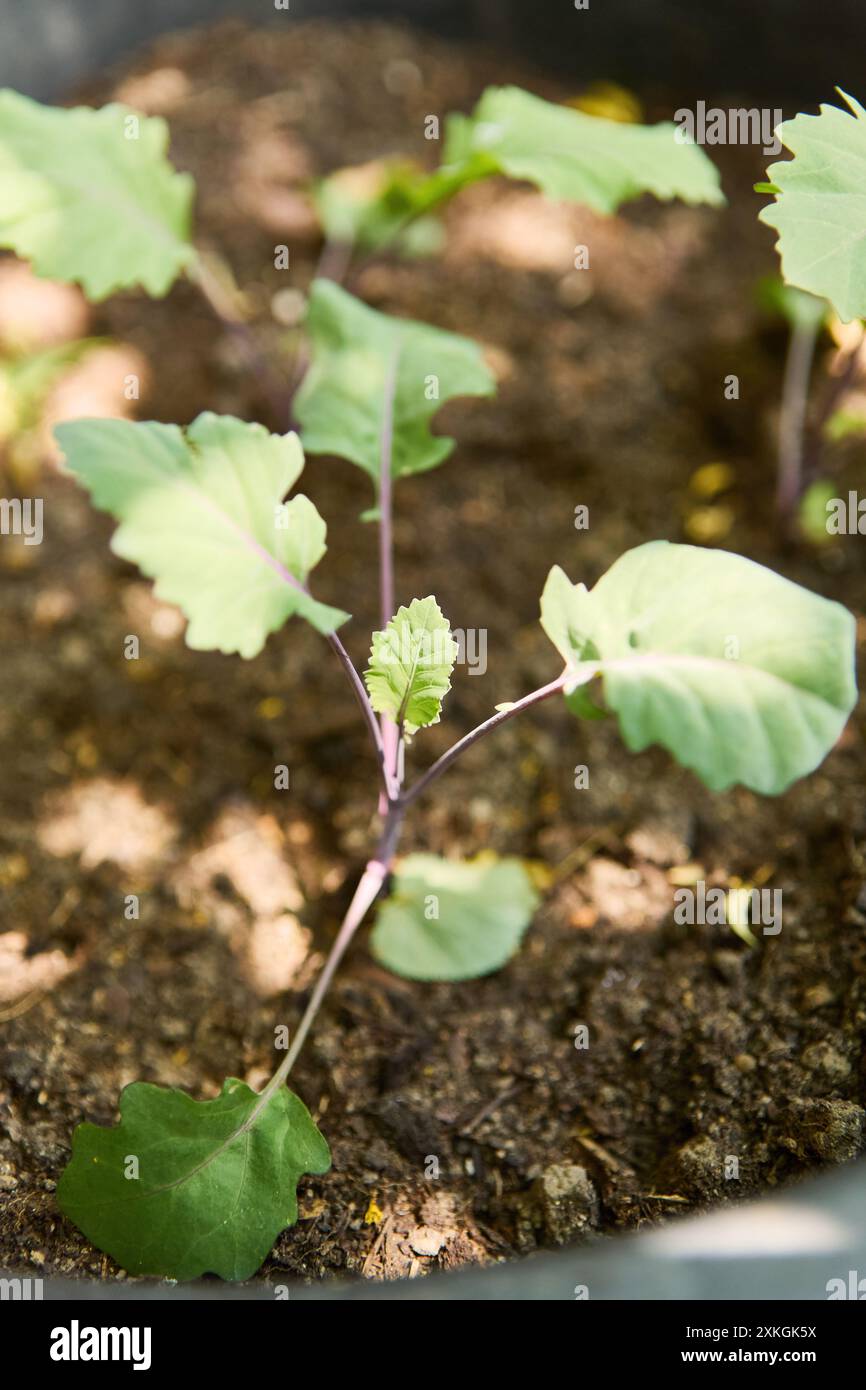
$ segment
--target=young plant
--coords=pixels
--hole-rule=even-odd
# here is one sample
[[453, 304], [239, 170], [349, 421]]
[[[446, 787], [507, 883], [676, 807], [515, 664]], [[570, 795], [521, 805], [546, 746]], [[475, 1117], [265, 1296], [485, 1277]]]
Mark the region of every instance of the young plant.
[[[817, 458], [823, 436], [839, 439], [853, 424], [840, 407], [857, 371], [862, 334], [860, 323], [836, 364], [835, 377], [826, 393], [814, 429], [815, 447], [807, 468], [804, 443], [806, 410], [815, 340], [832, 311], [844, 325], [866, 317], [866, 214], [863, 190], [866, 173], [866, 110], [853, 98], [838, 90], [849, 110], [822, 104], [816, 116], [800, 114], [778, 126], [777, 135], [793, 157], [770, 166], [767, 182], [756, 185], [756, 191], [772, 194], [775, 200], [759, 213], [760, 220], [777, 231], [783, 281], [790, 291], [778, 302], [792, 329], [785, 373], [780, 429], [777, 505], [782, 516], [790, 517], [802, 499], [801, 521], [809, 519], [814, 508], [803, 488], [809, 482], [816, 490], [811, 499], [823, 495]], [[860, 431], [863, 425], [856, 419], [852, 430]]]
[[7, 475], [14, 487], [27, 487], [38, 472], [40, 459], [39, 425], [52, 390], [68, 370], [86, 356], [98, 340], [79, 339], [27, 352], [0, 351], [0, 476]]
[[[91, 420], [64, 424], [56, 431], [70, 472], [119, 523], [111, 547], [155, 580], [157, 594], [185, 612], [189, 646], [253, 658], [290, 616], [302, 618], [324, 637], [353, 688], [369, 738], [381, 813], [380, 833], [287, 1051], [261, 1093], [230, 1077], [213, 1101], [139, 1082], [123, 1090], [117, 1127], [79, 1126], [57, 1193], [60, 1208], [92, 1241], [132, 1273], [189, 1279], [206, 1272], [241, 1280], [257, 1270], [281, 1230], [296, 1220], [298, 1177], [328, 1170], [329, 1147], [287, 1082], [342, 957], [391, 875], [394, 886], [377, 913], [371, 948], [385, 967], [416, 980], [466, 980], [497, 970], [514, 954], [538, 900], [519, 860], [486, 857], [454, 862], [423, 852], [396, 859], [403, 826], [417, 800], [457, 761], [502, 724], [555, 697], [580, 718], [616, 717], [626, 745], [636, 751], [659, 743], [715, 791], [738, 783], [773, 796], [816, 768], [840, 735], [854, 702], [854, 621], [845, 610], [738, 556], [656, 541], [626, 552], [590, 590], [554, 566], [541, 596], [541, 622], [559, 659], [536, 689], [498, 707], [411, 781], [405, 774], [405, 748], [441, 717], [458, 651], [448, 623], [433, 595], [395, 604], [391, 494], [400, 477], [439, 465], [454, 446], [429, 428], [441, 403], [454, 395], [491, 395], [494, 382], [476, 345], [451, 333], [373, 311], [326, 278], [311, 286], [307, 327], [310, 363], [295, 404], [303, 438], [205, 411], [185, 430], [170, 424]], [[190, 183], [165, 165], [165, 127], [146, 122], [138, 162], [121, 143], [128, 111], [47, 113], [7, 94], [0, 110], [0, 239], [34, 258], [38, 271], [81, 280], [96, 294], [133, 282], [162, 294], [176, 274], [198, 264], [188, 239]], [[498, 171], [533, 179], [552, 196], [578, 197], [607, 212], [642, 189], [717, 203], [717, 179], [701, 151], [674, 141], [674, 127], [624, 128], [506, 89], [485, 94], [473, 118], [451, 118], [443, 168], [400, 194], [401, 214], [381, 232], [383, 212], [359, 214], [355, 239], [379, 247], [470, 179]], [[350, 615], [315, 598], [310, 578], [325, 551], [326, 523], [303, 493], [289, 496], [304, 467], [304, 451], [348, 458], [371, 477], [380, 539], [380, 629], [373, 633], [363, 678], [338, 635]], [[83, 181], [75, 160], [86, 170], [100, 225], [77, 202]], [[62, 206], [74, 233], [62, 248], [55, 245]], [[129, 230], [128, 241], [104, 235], [110, 221]]]

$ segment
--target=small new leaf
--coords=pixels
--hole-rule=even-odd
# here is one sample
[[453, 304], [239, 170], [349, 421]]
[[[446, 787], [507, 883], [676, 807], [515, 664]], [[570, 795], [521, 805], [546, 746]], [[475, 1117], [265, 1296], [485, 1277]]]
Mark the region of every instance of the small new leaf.
[[[450, 117], [442, 166], [454, 175], [464, 165], [472, 169], [476, 178], [483, 172], [499, 172], [535, 183], [548, 197], [581, 203], [603, 214], [613, 213], [623, 202], [648, 192], [660, 199], [680, 198], [689, 203], [723, 204], [716, 167], [698, 146], [684, 139], [680, 129], [670, 122], [645, 127], [591, 115], [546, 101], [516, 87], [493, 87], [486, 90], [471, 117]], [[486, 171], [480, 161], [488, 161]]]
[[389, 245], [407, 255], [424, 254], [437, 248], [441, 238], [441, 228], [436, 218], [427, 215], [453, 190], [438, 174], [429, 175], [417, 165], [400, 158], [339, 170], [320, 182], [314, 190], [314, 199], [327, 240], [353, 247], [357, 251], [370, 253]]
[[261, 426], [205, 411], [186, 429], [154, 422], [134, 423], [118, 420], [82, 420], [61, 424], [55, 432], [70, 470], [89, 491], [94, 504], [120, 520], [111, 548], [156, 581], [156, 596], [180, 607], [189, 620], [186, 641], [191, 648], [255, 657], [269, 635], [296, 613], [324, 634], [332, 632], [350, 615], [315, 601], [305, 589], [307, 576], [325, 553], [326, 526], [313, 504], [303, 494], [282, 502], [303, 469], [303, 455], [297, 435], [273, 436]]
[[817, 116], [801, 114], [777, 127], [777, 134], [794, 158], [773, 164], [769, 170], [776, 200], [760, 211], [759, 219], [777, 231], [784, 281], [830, 301], [843, 322], [866, 315], [866, 111], [857, 101], [840, 91], [850, 111], [831, 105], [821, 105]]
[[98, 110], [82, 107], [67, 110], [44, 106], [11, 90], [0, 91], [0, 243], [31, 262], [36, 275], [80, 284], [90, 301], [99, 301], [118, 289], [140, 285], [153, 296], [161, 297], [196, 256], [189, 239], [194, 180], [175, 171], [167, 159], [168, 127], [160, 117], [144, 117], [117, 103]]
[[450, 688], [450, 680], [458, 650], [448, 623], [433, 596], [414, 600], [406, 607], [400, 607], [385, 629], [373, 634], [369, 668], [365, 672], [365, 680], [374, 710], [389, 717], [410, 736], [419, 728], [438, 722], [443, 699]]
[[84, 1123], [74, 1131], [71, 1159], [56, 1188], [59, 1208], [95, 1246], [132, 1274], [189, 1280], [211, 1272], [227, 1280], [246, 1280], [260, 1267], [281, 1230], [297, 1221], [296, 1185], [303, 1174], [324, 1174], [331, 1164], [328, 1146], [301, 1100], [283, 1086], [262, 1106], [262, 1097], [240, 1080], [228, 1078], [216, 1100], [197, 1102], [181, 1091], [138, 1082], [126, 1087], [120, 1096], [120, 1124], [110, 1128]]
[[[455, 396], [491, 396], [496, 386], [477, 345], [460, 336], [412, 321], [394, 318], [369, 308], [329, 280], [315, 280], [310, 297], [308, 328], [312, 344], [312, 360], [295, 405], [306, 452], [333, 454], [356, 463], [379, 482], [385, 410], [393, 410], [391, 470], [393, 478], [431, 468], [442, 462], [453, 450], [454, 439], [431, 434], [430, 422], [442, 404]], [[389, 376], [395, 371], [392, 406]]]
[[372, 952], [388, 969], [407, 978], [423, 981], [474, 979], [499, 969], [515, 952], [540, 900], [520, 860], [483, 855], [471, 861], [450, 861], [431, 854], [412, 854], [397, 864], [391, 896], [380, 906], [371, 939]]
[[854, 672], [855, 622], [848, 611], [735, 554], [652, 541], [626, 552], [591, 590], [571, 583], [558, 566], [551, 571], [541, 600], [542, 626], [564, 658], [569, 679], [565, 690], [575, 712], [582, 713], [587, 682], [600, 675], [607, 706], [617, 714], [623, 739], [633, 752], [660, 743], [683, 765], [694, 770], [713, 791], [739, 783], [765, 794], [777, 794], [818, 766], [839, 737], [856, 700]]

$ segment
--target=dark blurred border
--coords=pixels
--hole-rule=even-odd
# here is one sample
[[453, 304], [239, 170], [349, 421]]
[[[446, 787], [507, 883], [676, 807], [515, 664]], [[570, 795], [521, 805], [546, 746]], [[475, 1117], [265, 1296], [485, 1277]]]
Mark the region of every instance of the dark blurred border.
[[863, 0], [641, 0], [589, 0], [588, 10], [575, 11], [575, 0], [289, 0], [290, 9], [277, 11], [273, 0], [0, 0], [0, 82], [43, 99], [61, 98], [74, 83], [167, 29], [186, 27], [237, 14], [255, 23], [291, 24], [305, 19], [344, 16], [359, 18], [389, 17], [429, 28], [441, 36], [471, 38], [517, 50], [542, 65], [581, 82], [597, 78], [621, 81], [644, 94], [655, 92], [676, 103], [741, 94], [774, 104], [811, 106], [832, 96], [836, 83], [863, 99], [866, 94], [866, 7]]

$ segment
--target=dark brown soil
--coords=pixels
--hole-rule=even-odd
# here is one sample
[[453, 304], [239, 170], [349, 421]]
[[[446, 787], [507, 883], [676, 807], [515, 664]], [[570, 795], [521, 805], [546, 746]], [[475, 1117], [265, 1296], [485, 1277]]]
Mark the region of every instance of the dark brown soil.
[[[452, 855], [490, 849], [531, 859], [548, 893], [518, 957], [498, 975], [471, 984], [424, 986], [398, 980], [373, 964], [361, 933], [293, 1079], [333, 1147], [333, 1171], [301, 1185], [301, 1221], [280, 1238], [260, 1277], [392, 1276], [500, 1258], [597, 1231], [613, 1232], [759, 1191], [852, 1156], [864, 1147], [866, 992], [866, 758], [857, 721], [819, 772], [774, 802], [740, 791], [714, 797], [657, 750], [629, 757], [611, 725], [580, 725], [551, 703], [474, 750], [412, 814], [405, 845]], [[141, 577], [109, 554], [110, 524], [53, 470], [37, 486], [46, 500], [45, 545], [2, 553], [0, 876], [6, 906], [0, 960], [13, 986], [0, 1006], [0, 1264], [43, 1273], [118, 1278], [118, 1270], [58, 1215], [52, 1194], [79, 1119], [111, 1123], [121, 1086], [141, 1078], [212, 1097], [227, 1074], [260, 1084], [272, 1068], [274, 1025], [293, 1027], [375, 832], [373, 767], [354, 704], [325, 645], [301, 622], [289, 625], [254, 663], [193, 652]], [[489, 671], [458, 674], [443, 723], [415, 742], [418, 768], [493, 709], [555, 675], [558, 662], [537, 624], [538, 597], [551, 562], [590, 583], [630, 544], [712, 536], [863, 613], [866, 587], [858, 537], [819, 550], [782, 546], [772, 512], [772, 437], [784, 341], [755, 308], [754, 281], [774, 268], [771, 239], [755, 222], [760, 154], [722, 151], [730, 207], [722, 212], [641, 203], [607, 223], [504, 184], [467, 192], [449, 212], [447, 249], [438, 260], [368, 266], [353, 287], [374, 305], [468, 333], [487, 343], [501, 380], [498, 399], [450, 406], [440, 420], [460, 445], [444, 468], [401, 484], [397, 498], [398, 598], [435, 592], [454, 627], [487, 629]], [[200, 236], [225, 251], [279, 365], [291, 356], [269, 309], [276, 290], [307, 286], [320, 246], [301, 188], [307, 176], [398, 150], [428, 158], [423, 116], [471, 104], [486, 82], [514, 80], [552, 97], [571, 95], [526, 71], [392, 29], [294, 25], [266, 36], [234, 27], [170, 38], [86, 99], [120, 95], [171, 120], [174, 160], [197, 176]], [[135, 346], [149, 362], [144, 416], [184, 422], [204, 408], [266, 416], [227, 339], [188, 285], [158, 304], [125, 294], [101, 308], [93, 327]], [[304, 483], [329, 522], [331, 550], [317, 577], [318, 595], [355, 613], [346, 641], [361, 664], [376, 616], [375, 533], [355, 519], [370, 501], [366, 478], [346, 463], [312, 459]], [[784, 930], [751, 948], [728, 929], [673, 925], [673, 889], [691, 875], [720, 884], [764, 882], [784, 889]], [[735, 470], [732, 488], [707, 511], [693, 489], [694, 470], [720, 460]], [[591, 245], [592, 270], [568, 274], [575, 243]], [[291, 246], [291, 272], [272, 270], [274, 244]], [[291, 792], [273, 790], [274, 764], [292, 768]], [[141, 659], [123, 659], [127, 634], [141, 636]], [[590, 767], [590, 789], [574, 790], [574, 765]], [[577, 504], [590, 507], [589, 531], [573, 529]], [[740, 400], [723, 397], [729, 372], [740, 376]], [[140, 920], [124, 918], [126, 895], [140, 897]]]

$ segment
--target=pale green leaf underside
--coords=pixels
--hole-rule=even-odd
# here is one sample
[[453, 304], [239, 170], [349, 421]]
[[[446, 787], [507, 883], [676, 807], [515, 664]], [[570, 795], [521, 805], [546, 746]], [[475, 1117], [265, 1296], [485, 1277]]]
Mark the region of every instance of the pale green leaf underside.
[[866, 315], [866, 112], [858, 102], [842, 93], [851, 110], [822, 104], [818, 116], [801, 114], [777, 127], [777, 134], [794, 158], [773, 164], [767, 172], [778, 191], [775, 201], [760, 211], [760, 220], [778, 231], [777, 245], [786, 282], [830, 301], [841, 319], [847, 321]]
[[349, 616], [315, 601], [303, 587], [308, 574], [325, 552], [326, 525], [311, 502], [301, 494], [279, 505], [303, 469], [303, 454], [296, 435], [272, 436], [262, 426], [204, 412], [187, 428], [151, 422], [135, 423], [118, 420], [83, 420], [61, 424], [55, 432], [70, 470], [88, 490], [95, 505], [111, 513], [121, 523], [112, 540], [112, 549], [156, 581], [156, 596], [180, 607], [189, 621], [186, 638], [189, 647], [255, 657], [269, 635], [295, 613], [327, 635]]
[[443, 164], [454, 169], [485, 156], [494, 171], [533, 182], [550, 198], [579, 202], [605, 215], [614, 212], [621, 203], [648, 192], [660, 199], [680, 198], [690, 203], [723, 204], [716, 167], [696, 144], [677, 140], [678, 128], [670, 121], [652, 126], [633, 125], [593, 116], [545, 101], [516, 87], [495, 87], [487, 89], [470, 118], [455, 116], [449, 122]]
[[458, 650], [447, 621], [433, 597], [429, 596], [399, 608], [384, 630], [373, 634], [369, 666], [365, 673], [365, 680], [374, 711], [389, 716], [411, 736], [419, 728], [438, 722], [443, 700], [450, 688], [450, 680]]
[[515, 953], [539, 900], [522, 863], [516, 859], [493, 859], [485, 856], [471, 861], [450, 861], [431, 854], [412, 854], [398, 864], [390, 897], [380, 906], [371, 939], [372, 952], [383, 965], [401, 976], [420, 981], [452, 981], [476, 978], [499, 969]]
[[[97, 1248], [106, 1252], [129, 1273], [189, 1280], [211, 1272], [231, 1281], [249, 1278], [264, 1261], [281, 1230], [297, 1221], [296, 1185], [303, 1174], [323, 1174], [330, 1166], [329, 1148], [300, 1099], [282, 1086], [258, 1113], [260, 1096], [240, 1080], [228, 1078], [218, 1098], [199, 1103], [181, 1091], [139, 1082], [128, 1086], [120, 1096], [120, 1124], [111, 1128], [82, 1123], [74, 1133], [71, 1159], [57, 1186], [59, 1208]], [[125, 1175], [134, 1171], [129, 1159], [137, 1161], [137, 1177]]]
[[818, 766], [839, 737], [856, 700], [854, 669], [855, 622], [844, 607], [815, 595], [755, 563], [729, 553], [653, 541], [624, 554], [590, 591], [571, 583], [557, 566], [551, 571], [542, 598], [542, 625], [571, 670], [573, 691], [600, 674], [606, 705], [617, 714], [623, 739], [633, 752], [660, 743], [682, 764], [694, 770], [713, 791], [739, 783], [765, 794], [777, 794]]
[[[181, 271], [194, 260], [190, 229], [194, 185], [190, 175], [177, 173], [167, 159], [168, 129], [162, 118], [141, 116], [116, 103], [98, 110], [82, 107], [67, 110], [43, 106], [11, 90], [0, 91], [0, 244], [30, 261], [38, 276], [80, 283], [89, 299], [97, 302], [118, 289], [141, 285], [153, 296], [163, 296]], [[137, 138], [127, 138], [137, 128]]]
[[430, 422], [442, 404], [455, 396], [491, 396], [496, 386], [477, 345], [464, 338], [427, 325], [382, 314], [370, 308], [327, 279], [313, 283], [307, 324], [312, 343], [312, 361], [295, 403], [305, 449], [309, 453], [328, 453], [353, 461], [377, 480], [380, 474], [383, 425], [389, 376], [394, 370], [392, 477], [430, 469], [443, 461], [453, 450], [454, 439], [431, 434]]

